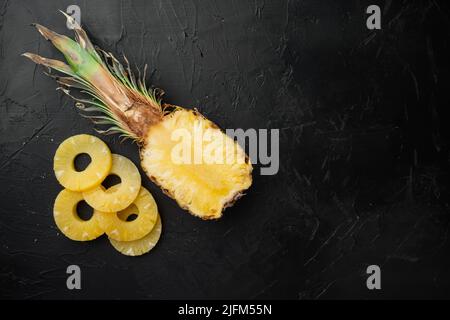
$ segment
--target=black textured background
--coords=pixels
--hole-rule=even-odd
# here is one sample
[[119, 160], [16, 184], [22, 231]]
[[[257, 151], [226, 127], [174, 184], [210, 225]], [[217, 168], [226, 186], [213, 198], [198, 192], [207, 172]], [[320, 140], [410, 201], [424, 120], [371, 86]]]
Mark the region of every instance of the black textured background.
[[[444, 1], [264, 0], [55, 1], [0, 0], [0, 297], [25, 299], [78, 298], [450, 298], [449, 187], [449, 60], [450, 10]], [[260, 176], [256, 168], [252, 189], [217, 222], [205, 222], [188, 215], [146, 179], [143, 184], [155, 195], [163, 221], [163, 237], [154, 252], [132, 259], [118, 254], [104, 238], [88, 243], [71, 242], [58, 232], [52, 218], [52, 203], [60, 189], [52, 171], [52, 158], [59, 143], [72, 134], [94, 133], [91, 122], [79, 116], [71, 101], [55, 90], [56, 84], [20, 54], [29, 51], [56, 58], [62, 57], [28, 25], [35, 21], [63, 33], [71, 35], [59, 10], [72, 3], [81, 6], [81, 21], [96, 44], [118, 55], [124, 53], [137, 66], [150, 65], [147, 81], [166, 90], [165, 102], [197, 108], [223, 128], [280, 128], [280, 172], [274, 176]], [[382, 291], [367, 291], [365, 268], [373, 263], [382, 266]], [[130, 142], [120, 143], [116, 137], [103, 137], [114, 152], [125, 155], [138, 164], [137, 147]], [[382, 7], [382, 31], [367, 31], [365, 9], [372, 3]], [[66, 290], [66, 266], [76, 264], [82, 268], [82, 291]]]

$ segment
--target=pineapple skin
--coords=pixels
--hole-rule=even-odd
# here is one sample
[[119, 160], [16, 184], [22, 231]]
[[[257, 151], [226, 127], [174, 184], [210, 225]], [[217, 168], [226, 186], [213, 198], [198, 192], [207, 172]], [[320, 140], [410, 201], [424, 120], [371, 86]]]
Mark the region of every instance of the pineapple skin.
[[[188, 211], [193, 215], [205, 220], [217, 219], [221, 217], [225, 208], [232, 206], [237, 199], [244, 195], [244, 191], [252, 185], [252, 165], [250, 160], [238, 143], [229, 137], [212, 122], [204, 117], [195, 110], [190, 110], [179, 108], [162, 118], [161, 122], [152, 126], [148, 130], [140, 150], [141, 166], [149, 178], [161, 188], [163, 192], [175, 200], [180, 207]], [[211, 154], [224, 154], [223, 160], [228, 155], [234, 156], [235, 161], [220, 163], [192, 163], [186, 164], [174, 163], [172, 156], [172, 150], [179, 141], [172, 140], [172, 133], [179, 128], [190, 132], [192, 138], [191, 145], [201, 144], [204, 151], [213, 141], [217, 144], [211, 150]], [[198, 142], [194, 128], [201, 128], [202, 132], [209, 130], [211, 134], [208, 141]], [[191, 151], [193, 160], [195, 151]]]

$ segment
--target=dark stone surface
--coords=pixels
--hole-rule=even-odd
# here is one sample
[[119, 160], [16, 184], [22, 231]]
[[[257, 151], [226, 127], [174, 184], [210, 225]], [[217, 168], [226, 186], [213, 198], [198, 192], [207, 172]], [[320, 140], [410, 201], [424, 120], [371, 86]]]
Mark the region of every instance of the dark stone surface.
[[[449, 9], [444, 1], [316, 1], [234, 0], [104, 1], [0, 1], [0, 297], [25, 299], [78, 298], [450, 298], [449, 189]], [[52, 218], [52, 204], [60, 188], [52, 172], [52, 158], [59, 143], [75, 133], [95, 134], [91, 122], [79, 116], [71, 101], [55, 90], [55, 83], [19, 54], [29, 51], [56, 58], [61, 56], [28, 25], [34, 21], [66, 34], [71, 34], [58, 10], [72, 3], [81, 6], [83, 23], [95, 43], [117, 55], [124, 53], [138, 67], [148, 63], [151, 71], [147, 81], [166, 90], [165, 102], [197, 108], [223, 128], [280, 128], [280, 172], [274, 176], [260, 176], [255, 169], [254, 184], [248, 194], [216, 222], [205, 222], [188, 215], [147, 179], [143, 181], [157, 201], [165, 226], [159, 246], [150, 254], [134, 259], [117, 254], [105, 238], [86, 243], [71, 242], [57, 231]], [[125, 155], [138, 164], [138, 149], [132, 142], [120, 143], [118, 137], [102, 137], [114, 152]], [[365, 27], [367, 5], [379, 3], [383, 9], [382, 31], [371, 32]], [[382, 291], [366, 290], [366, 268], [373, 263], [382, 267]], [[66, 290], [66, 267], [74, 263], [82, 268], [82, 291]]]

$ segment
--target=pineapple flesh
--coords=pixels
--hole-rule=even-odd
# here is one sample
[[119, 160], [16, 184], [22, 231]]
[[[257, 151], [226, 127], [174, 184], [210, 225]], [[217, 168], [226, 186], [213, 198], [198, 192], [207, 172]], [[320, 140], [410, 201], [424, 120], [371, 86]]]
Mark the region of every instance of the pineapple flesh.
[[140, 190], [141, 184], [141, 178], [138, 170], [132, 161], [123, 156], [116, 154], [112, 154], [112, 166], [109, 175], [116, 175], [121, 179], [121, 183], [115, 188], [106, 189], [101, 185], [83, 192], [83, 196], [85, 200], [90, 206], [99, 211], [108, 212], [116, 212], [124, 209], [130, 205], [136, 198]]
[[83, 200], [82, 193], [64, 189], [58, 195], [55, 201], [54, 206], [53, 214], [56, 225], [64, 235], [73, 240], [78, 241], [87, 241], [95, 239], [102, 235], [104, 232], [100, 225], [98, 218], [99, 216], [99, 212], [94, 210], [92, 217], [88, 220], [82, 220], [77, 213], [77, 204]]
[[[107, 145], [100, 139], [94, 136], [84, 134], [80, 134], [69, 138], [62, 142], [55, 153], [54, 160], [54, 172], [59, 183], [67, 189], [74, 191], [81, 191], [89, 189], [99, 185], [108, 175], [112, 165], [112, 160], [111, 153]], [[75, 170], [74, 161], [76, 156], [84, 153], [88, 154], [92, 160], [85, 170], [79, 172]]]
[[[140, 148], [141, 165], [148, 177], [161, 187], [164, 192], [177, 201], [180, 206], [201, 219], [216, 219], [221, 217], [224, 209], [232, 205], [252, 184], [252, 165], [242, 148], [233, 140], [225, 135], [214, 123], [204, 117], [198, 112], [161, 103], [160, 91], [148, 88], [145, 84], [145, 69], [143, 79], [136, 78], [132, 73], [128, 63], [124, 66], [110, 53], [95, 49], [84, 31], [72, 17], [65, 15], [72, 25], [76, 34], [76, 42], [66, 36], [60, 35], [40, 25], [36, 25], [37, 29], [46, 39], [51, 41], [58, 50], [62, 52], [68, 64], [57, 60], [47, 59], [31, 53], [24, 54], [28, 59], [64, 74], [66, 76], [55, 76], [63, 91], [78, 101], [77, 106], [88, 113], [100, 111], [104, 115], [91, 115], [95, 123], [112, 125], [105, 133], [118, 133], [137, 142]], [[180, 147], [180, 143], [176, 138], [186, 141], [189, 146], [183, 150], [190, 150], [194, 158], [184, 155], [180, 158], [190, 161], [179, 161], [176, 150]], [[89, 100], [74, 98], [68, 90], [72, 88], [82, 89], [93, 98]], [[199, 134], [203, 131], [208, 133], [205, 135]]]

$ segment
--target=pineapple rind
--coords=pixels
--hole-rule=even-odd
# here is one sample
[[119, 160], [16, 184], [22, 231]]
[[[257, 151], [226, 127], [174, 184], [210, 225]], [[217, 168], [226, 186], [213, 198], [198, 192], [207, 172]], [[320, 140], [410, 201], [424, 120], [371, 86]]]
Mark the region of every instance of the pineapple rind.
[[87, 241], [95, 239], [102, 235], [104, 232], [100, 225], [98, 218], [99, 214], [95, 209], [92, 217], [86, 221], [81, 219], [78, 215], [76, 209], [79, 202], [83, 200], [82, 193], [76, 192], [67, 189], [63, 189], [58, 195], [55, 201], [54, 206], [53, 214], [55, 222], [58, 228], [64, 235], [73, 240], [78, 241]]
[[139, 239], [149, 233], [156, 223], [158, 212], [156, 203], [153, 197], [148, 190], [143, 187], [141, 187], [139, 194], [133, 203], [138, 209], [138, 215], [136, 219], [132, 221], [125, 221], [121, 219], [117, 213], [105, 212], [99, 212], [99, 219], [100, 225], [108, 236], [113, 239], [120, 241], [131, 241]]
[[116, 154], [112, 154], [112, 165], [109, 175], [114, 174], [120, 177], [121, 183], [115, 188], [104, 189], [102, 185], [92, 188], [82, 193], [86, 202], [96, 210], [106, 212], [116, 212], [127, 208], [136, 198], [140, 190], [141, 182], [141, 177], [137, 168], [132, 161], [123, 156]]
[[148, 252], [154, 248], [159, 240], [161, 235], [162, 230], [162, 226], [161, 219], [160, 215], [158, 214], [157, 220], [155, 225], [149, 233], [142, 238], [132, 241], [119, 241], [109, 238], [110, 242], [115, 249], [121, 253], [128, 256], [137, 256], [142, 255]]
[[[180, 108], [164, 118], [161, 122], [151, 127], [148, 131], [144, 145], [141, 150], [141, 165], [148, 177], [161, 187], [165, 193], [176, 200], [179, 205], [194, 215], [204, 219], [216, 219], [221, 217], [224, 209], [234, 203], [252, 183], [252, 166], [244, 151], [235, 141], [227, 136], [213, 123], [195, 111]], [[214, 150], [217, 154], [223, 153], [225, 160], [228, 152], [235, 158], [236, 162], [217, 164], [210, 163], [194, 164], [180, 164], [174, 163], [171, 157], [171, 153], [178, 141], [173, 141], [171, 137], [174, 130], [182, 128], [191, 132], [194, 137], [193, 127], [201, 127], [203, 131], [208, 130], [212, 131], [211, 140], [218, 139], [223, 142]], [[211, 142], [203, 143], [203, 149]]]
[[[100, 139], [94, 136], [83, 134], [79, 134], [71, 137], [62, 142], [59, 146], [54, 157], [54, 171], [57, 179], [61, 185], [67, 189], [74, 191], [84, 191], [99, 185], [106, 177], [109, 173], [112, 163], [111, 153], [107, 145]], [[74, 164], [74, 160], [76, 156], [83, 153], [90, 155], [91, 160], [90, 164], [84, 170], [79, 172], [75, 170]]]

